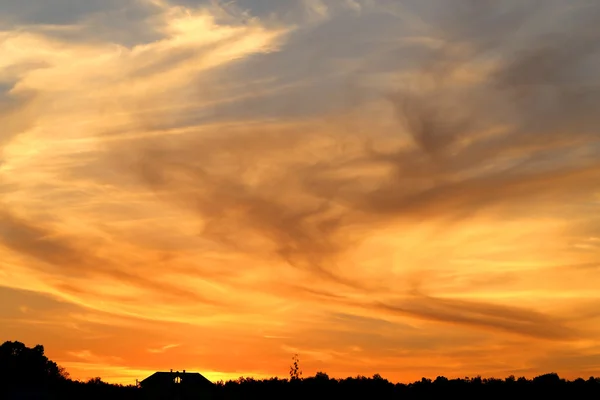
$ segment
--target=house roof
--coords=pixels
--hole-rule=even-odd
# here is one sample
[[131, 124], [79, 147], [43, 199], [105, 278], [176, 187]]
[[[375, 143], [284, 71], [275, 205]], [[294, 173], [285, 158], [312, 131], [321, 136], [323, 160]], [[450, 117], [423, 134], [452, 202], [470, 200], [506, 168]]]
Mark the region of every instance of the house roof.
[[148, 385], [165, 385], [174, 383], [176, 378], [178, 378], [182, 384], [191, 385], [213, 386], [212, 382], [199, 373], [195, 372], [178, 372], [156, 372], [140, 382], [141, 386]]

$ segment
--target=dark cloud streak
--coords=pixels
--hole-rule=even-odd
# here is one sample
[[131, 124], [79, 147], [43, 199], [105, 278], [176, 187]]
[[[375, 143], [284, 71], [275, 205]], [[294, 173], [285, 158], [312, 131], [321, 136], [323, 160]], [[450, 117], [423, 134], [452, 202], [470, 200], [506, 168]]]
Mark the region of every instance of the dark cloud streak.
[[[82, 277], [101, 276], [110, 278], [120, 282], [144, 289], [149, 289], [158, 295], [167, 298], [176, 298], [195, 302], [200, 301], [210, 304], [214, 304], [213, 300], [206, 299], [201, 295], [167, 283], [163, 283], [151, 278], [145, 277], [140, 273], [128, 272], [128, 267], [120, 264], [115, 260], [109, 260], [95, 255], [93, 250], [84, 250], [83, 246], [74, 239], [60, 236], [48, 229], [34, 224], [15, 216], [5, 210], [0, 212], [0, 244], [16, 253], [41, 261], [42, 265], [31, 263], [30, 268], [39, 268], [41, 272], [47, 273], [53, 271], [49, 267], [64, 277]], [[91, 291], [84, 288], [78, 288], [78, 290]]]
[[426, 320], [455, 324], [478, 328], [497, 330], [539, 339], [552, 340], [570, 340], [580, 338], [580, 333], [567, 326], [563, 321], [555, 319], [538, 312], [520, 308], [473, 301], [437, 298], [420, 295], [416, 295], [407, 300], [401, 301], [396, 304], [381, 304], [377, 306], [381, 309]]

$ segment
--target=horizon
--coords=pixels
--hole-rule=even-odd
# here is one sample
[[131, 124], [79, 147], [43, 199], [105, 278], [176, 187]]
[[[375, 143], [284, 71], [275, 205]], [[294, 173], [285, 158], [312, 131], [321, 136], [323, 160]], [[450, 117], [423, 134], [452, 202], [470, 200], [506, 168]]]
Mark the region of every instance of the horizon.
[[[221, 379], [208, 379], [213, 383], [217, 383], [238, 382], [247, 380], [268, 381], [275, 379], [284, 380], [289, 382], [295, 380], [302, 380], [326, 376], [328, 380], [377, 379], [381, 379], [386, 381], [395, 385], [408, 385], [425, 381], [436, 382], [441, 378], [452, 380], [464, 380], [471, 381], [479, 379], [484, 382], [487, 380], [498, 380], [506, 382], [511, 381], [515, 382], [524, 379], [529, 381], [533, 381], [537, 378], [553, 376], [563, 381], [572, 382], [580, 380], [595, 380], [600, 383], [600, 377], [589, 376], [587, 377], [579, 376], [568, 379], [553, 372], [548, 372], [541, 374], [528, 377], [524, 375], [518, 376], [512, 374], [504, 377], [496, 376], [482, 376], [478, 374], [471, 376], [450, 376], [438, 375], [434, 377], [423, 376], [419, 379], [408, 381], [396, 381], [390, 380], [378, 373], [370, 375], [338, 376], [339, 377], [331, 376], [324, 371], [317, 371], [313, 374], [304, 374], [300, 360], [298, 355], [294, 355], [291, 360], [290, 368], [288, 376], [240, 376]], [[166, 369], [153, 371], [149, 371], [144, 378], [136, 378], [134, 385], [130, 382], [112, 382], [99, 375], [86, 378], [73, 378], [70, 374], [68, 370], [64, 369], [60, 374], [60, 379], [64, 379], [84, 383], [89, 383], [98, 379], [102, 382], [115, 385], [132, 386], [138, 386], [143, 381], [157, 373], [186, 374], [199, 374], [207, 378], [209, 377], [200, 371], [188, 370]], [[9, 341], [4, 344], [16, 344], [23, 345], [30, 350], [34, 347], [18, 341]], [[46, 360], [51, 364], [56, 364], [49, 358]], [[44, 348], [43, 357], [47, 354]], [[57, 364], [60, 369], [63, 366]]]
[[114, 383], [143, 379], [145, 372], [176, 368], [199, 372], [210, 379], [287, 376], [292, 355], [297, 353], [306, 376], [322, 370], [335, 377], [379, 374], [393, 382], [410, 382], [424, 377], [533, 376], [554, 372], [567, 379], [600, 375], [600, 116], [600, 1], [376, 0], [43, 0], [0, 0], [0, 339], [45, 344], [48, 357], [67, 369], [75, 380], [101, 376]]

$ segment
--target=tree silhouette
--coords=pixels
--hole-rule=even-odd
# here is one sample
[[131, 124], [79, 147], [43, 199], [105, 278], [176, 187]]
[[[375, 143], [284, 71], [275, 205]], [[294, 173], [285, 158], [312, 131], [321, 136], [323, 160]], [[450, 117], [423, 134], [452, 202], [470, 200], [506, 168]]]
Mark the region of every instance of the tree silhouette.
[[319, 372], [316, 373], [315, 378], [316, 380], [323, 381], [327, 381], [330, 379], [327, 373], [319, 371]]
[[47, 386], [65, 380], [68, 376], [65, 370], [49, 359], [44, 354], [44, 347], [40, 345], [30, 348], [20, 342], [16, 342], [7, 341], [0, 346], [0, 383], [2, 387], [25, 387], [34, 388]]
[[302, 372], [299, 366], [299, 361], [298, 354], [295, 354], [292, 358], [292, 364], [290, 368], [290, 378], [292, 381], [296, 381], [301, 379], [302, 377]]

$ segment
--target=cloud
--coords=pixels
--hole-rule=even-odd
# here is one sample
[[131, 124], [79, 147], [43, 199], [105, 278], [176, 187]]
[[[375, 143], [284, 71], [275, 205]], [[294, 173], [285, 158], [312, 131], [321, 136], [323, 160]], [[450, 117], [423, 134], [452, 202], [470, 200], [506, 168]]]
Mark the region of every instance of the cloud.
[[[306, 369], [342, 374], [388, 372], [400, 380], [416, 374], [461, 371], [498, 373], [539, 368], [536, 358], [558, 348], [577, 349], [595, 333], [597, 243], [600, 170], [598, 134], [597, 25], [599, 6], [587, 1], [452, 1], [332, 1], [283, 2], [269, 0], [209, 1], [51, 2], [40, 4], [3, 2], [0, 48], [0, 278], [7, 286], [49, 294], [70, 303], [76, 310], [59, 308], [46, 318], [38, 316], [37, 301], [11, 294], [36, 322], [37, 334], [14, 308], [0, 310], [30, 340], [54, 337], [62, 317], [73, 324], [68, 347], [56, 341], [60, 357], [83, 375], [102, 368], [132, 378], [109, 356], [116, 355], [142, 374], [180, 357], [188, 367], [224, 373], [286, 374], [291, 349], [308, 354]], [[101, 358], [84, 360], [68, 354], [83, 349]], [[593, 342], [585, 352], [595, 354]]]
[[578, 335], [576, 331], [568, 327], [561, 321], [547, 316], [538, 312], [516, 307], [511, 307], [486, 303], [453, 299], [445, 299], [422, 296], [416, 296], [405, 301], [393, 305], [383, 304], [379, 306], [384, 309], [434, 321], [459, 324], [509, 332], [538, 339], [559, 340], [577, 339]]
[[[85, 293], [91, 294], [96, 291], [98, 287], [82, 288], [73, 287], [59, 278], [65, 276], [73, 278], [89, 278], [96, 276], [108, 278], [123, 285], [146, 289], [165, 297], [186, 298], [191, 301], [205, 301], [212, 304], [211, 300], [205, 299], [200, 295], [154, 279], [143, 276], [140, 272], [132, 272], [127, 266], [96, 255], [94, 252], [87, 251], [74, 239], [59, 236], [50, 230], [42, 227], [33, 225], [4, 211], [0, 215], [0, 245], [42, 263], [30, 262], [29, 267], [47, 276], [58, 276], [59, 280], [45, 290], [60, 289], [68, 295], [77, 297]], [[104, 292], [100, 296], [110, 296], [110, 293]], [[114, 295], [119, 299], [119, 293]], [[96, 296], [94, 302], [99, 301]], [[122, 299], [129, 297], [125, 295]]]
[[[271, 51], [282, 31], [268, 31], [258, 25], [235, 25], [230, 18], [229, 25], [216, 22], [209, 8], [191, 11], [162, 4], [160, 16], [164, 23], [159, 26], [164, 36], [161, 40], [129, 49], [102, 42], [72, 42], [59, 37], [47, 36], [34, 29], [8, 33], [1, 49], [9, 91], [0, 118], [15, 122], [15, 128], [3, 132], [7, 161], [0, 171], [3, 186], [11, 190], [2, 195], [5, 206], [1, 214], [1, 243], [18, 265], [27, 265], [18, 269], [6, 263], [9, 273], [19, 275], [20, 287], [28, 287], [63, 296], [86, 306], [105, 310], [123, 302], [129, 305], [120, 308], [123, 313], [138, 315], [146, 305], [136, 304], [134, 299], [149, 295], [174, 303], [179, 300], [211, 307], [217, 304], [205, 293], [223, 288], [206, 288], [209, 284], [191, 280], [195, 287], [181, 283], [181, 271], [190, 271], [190, 266], [180, 266], [180, 271], [166, 270], [161, 275], [146, 269], [149, 264], [164, 263], [158, 255], [157, 260], [139, 259], [131, 247], [123, 256], [114, 250], [129, 246], [97, 228], [88, 229], [66, 216], [72, 209], [82, 207], [122, 209], [124, 203], [89, 203], [88, 189], [94, 191], [100, 188], [88, 182], [61, 185], [63, 166], [78, 166], [98, 156], [94, 143], [85, 151], [71, 151], [83, 135], [94, 140], [97, 132], [105, 133], [102, 124], [92, 131], [84, 120], [101, 122], [104, 113], [119, 113], [121, 105], [132, 101], [147, 106], [139, 91], [153, 92], [150, 102], [167, 87], [183, 87], [190, 77], [258, 52]], [[21, 197], [27, 190], [50, 190], [46, 202], [60, 201], [64, 207], [54, 210], [59, 214], [25, 217], [28, 207], [37, 202], [37, 197]], [[32, 113], [25, 105], [14, 100], [15, 96], [24, 93], [37, 93], [35, 108]], [[33, 157], [42, 163], [29, 174], [14, 174], [20, 165], [29, 164]], [[169, 310], [155, 310], [152, 318], [179, 318]], [[53, 139], [52, 126], [62, 126], [66, 134]], [[44, 279], [27, 281], [25, 274], [43, 275]], [[129, 111], [121, 115], [121, 122], [127, 122], [133, 107], [127, 105]], [[81, 288], [82, 283], [97, 277], [93, 287]], [[112, 97], [115, 90], [122, 92], [115, 107]], [[54, 176], [55, 184], [46, 185], [44, 177]], [[82, 95], [90, 101], [84, 106], [78, 101]], [[42, 145], [28, 145], [30, 140]], [[49, 107], [54, 112], [42, 112]]]
[[163, 353], [173, 348], [179, 347], [181, 345], [179, 344], [168, 344], [158, 348], [149, 348], [147, 351], [151, 353]]
[[112, 357], [107, 360], [101, 357], [99, 357], [90, 351], [88, 350], [83, 350], [79, 351], [69, 352], [69, 355], [87, 362], [97, 363], [106, 362], [110, 364], [114, 364], [116, 362], [120, 363], [123, 360], [117, 357]]
[[155, 2], [145, 0], [105, 1], [87, 0], [83, 1], [69, 0], [52, 0], [41, 2], [29, 0], [22, 1], [6, 0], [0, 6], [0, 29], [34, 31], [53, 37], [76, 42], [94, 41], [99, 42], [107, 41], [127, 46], [151, 42], [161, 38], [160, 29], [156, 26], [152, 26], [148, 22], [158, 23], [162, 8]]
[[0, 164], [3, 162], [2, 151], [3, 146], [24, 130], [32, 127], [35, 123], [36, 113], [40, 108], [36, 102], [36, 95], [33, 91], [18, 93], [13, 93], [12, 88], [12, 82], [4, 86], [5, 91], [0, 91], [0, 122], [4, 128], [0, 134]]
[[[591, 108], [598, 94], [591, 87], [591, 76], [579, 72], [593, 61], [590, 45], [595, 46], [597, 36], [585, 26], [554, 46], [525, 40], [525, 48], [499, 47], [510, 41], [514, 26], [530, 16], [530, 10], [508, 9], [488, 3], [464, 14], [452, 13], [441, 19], [448, 44], [431, 51], [429, 64], [407, 75], [416, 87], [403, 86], [380, 93], [396, 113], [397, 123], [391, 130], [372, 130], [369, 137], [350, 131], [337, 121], [304, 125], [263, 125], [255, 131], [251, 126], [215, 137], [192, 131], [175, 141], [165, 136], [126, 144], [128, 153], [137, 154], [139, 175], [156, 190], [197, 211], [208, 235], [239, 246], [238, 235], [256, 235], [274, 243], [276, 252], [293, 264], [306, 264], [325, 276], [335, 269], [335, 258], [355, 243], [349, 232], [399, 220], [438, 217], [462, 219], [490, 209], [505, 215], [520, 213], [526, 203], [545, 213], [573, 201], [590, 201], [600, 170], [596, 137], [597, 120]], [[486, 40], [473, 37], [469, 30], [488, 23], [494, 26]], [[367, 120], [361, 113], [362, 104], [352, 109], [354, 119]], [[384, 138], [394, 145], [384, 152], [373, 148], [384, 145]], [[367, 167], [384, 171], [374, 175], [364, 173]], [[539, 64], [535, 81], [526, 77]], [[258, 171], [257, 165], [268, 160], [271, 166]], [[361, 172], [342, 173], [353, 168]], [[354, 151], [336, 151], [345, 147]]]

